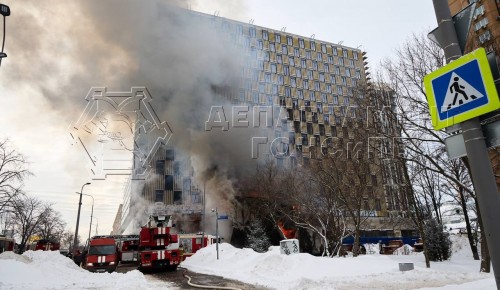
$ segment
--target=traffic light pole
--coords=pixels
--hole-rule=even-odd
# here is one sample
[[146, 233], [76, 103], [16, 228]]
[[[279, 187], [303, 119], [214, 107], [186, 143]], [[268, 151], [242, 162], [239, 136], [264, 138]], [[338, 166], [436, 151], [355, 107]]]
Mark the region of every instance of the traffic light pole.
[[[500, 251], [499, 247], [500, 243], [500, 200], [495, 177], [492, 170], [492, 166], [489, 158], [486, 144], [481, 125], [478, 117], [460, 123], [464, 139], [467, 156], [469, 161], [472, 179], [477, 198], [482, 220], [484, 233], [487, 241], [495, 278], [497, 289], [500, 289]], [[442, 47], [444, 51], [447, 63], [457, 59], [462, 55], [453, 21], [447, 0], [433, 0], [435, 12], [439, 28], [444, 38]]]

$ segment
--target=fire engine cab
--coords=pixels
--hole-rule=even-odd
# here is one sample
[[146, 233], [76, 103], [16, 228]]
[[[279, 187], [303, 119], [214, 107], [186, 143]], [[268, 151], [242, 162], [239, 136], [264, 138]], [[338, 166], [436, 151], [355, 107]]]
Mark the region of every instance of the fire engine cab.
[[112, 236], [94, 236], [88, 243], [85, 249], [84, 255], [85, 255], [84, 263], [83, 264], [84, 268], [92, 272], [112, 272], [116, 270], [119, 261], [117, 248], [116, 241]]

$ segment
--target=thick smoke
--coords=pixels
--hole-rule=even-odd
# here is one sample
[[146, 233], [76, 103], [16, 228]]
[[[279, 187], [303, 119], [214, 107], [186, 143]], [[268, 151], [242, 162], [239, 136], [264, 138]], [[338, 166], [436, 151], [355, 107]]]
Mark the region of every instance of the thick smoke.
[[[13, 16], [9, 20], [7, 50], [9, 57], [3, 64], [2, 69], [7, 66], [6, 83], [22, 80], [21, 84], [43, 93], [48, 101], [46, 111], [62, 115], [69, 125], [82, 110], [85, 104], [83, 98], [92, 86], [105, 86], [110, 91], [127, 91], [132, 86], [147, 86], [153, 97], [153, 103], [160, 120], [167, 121], [174, 133], [169, 143], [193, 166], [195, 179], [199, 187], [206, 186], [207, 200], [207, 209], [218, 207], [219, 212], [230, 212], [232, 200], [235, 194], [235, 182], [255, 166], [251, 157], [251, 136], [267, 136], [265, 129], [233, 128], [224, 132], [219, 128], [208, 131], [203, 130], [212, 106], [226, 105], [226, 117], [231, 123], [231, 109], [216, 93], [216, 88], [234, 89], [240, 84], [241, 66], [244, 52], [223, 39], [223, 34], [218, 33], [209, 25], [210, 21], [200, 20], [194, 15], [177, 7], [188, 7], [187, 1], [135, 1], [131, 0], [83, 1], [33, 1], [12, 2]], [[232, 7], [239, 12], [244, 10], [237, 1], [231, 1]], [[190, 7], [196, 8], [196, 3]]]

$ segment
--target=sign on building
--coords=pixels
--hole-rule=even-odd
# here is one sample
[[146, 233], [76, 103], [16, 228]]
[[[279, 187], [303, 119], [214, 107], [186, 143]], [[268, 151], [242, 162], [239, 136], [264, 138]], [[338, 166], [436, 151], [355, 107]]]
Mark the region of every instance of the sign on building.
[[484, 48], [480, 48], [440, 68], [424, 77], [424, 84], [429, 105], [432, 122], [434, 129], [438, 130], [473, 118], [498, 109], [500, 108], [500, 103], [490, 68]]

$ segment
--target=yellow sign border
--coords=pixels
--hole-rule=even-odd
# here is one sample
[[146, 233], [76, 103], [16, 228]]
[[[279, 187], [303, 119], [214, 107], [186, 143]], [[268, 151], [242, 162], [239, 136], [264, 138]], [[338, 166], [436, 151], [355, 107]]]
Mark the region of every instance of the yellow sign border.
[[[463, 56], [456, 60], [430, 73], [424, 77], [424, 85], [432, 122], [432, 124], [435, 130], [439, 130], [493, 111], [500, 108], [500, 102], [485, 50], [484, 48], [480, 48]], [[433, 80], [473, 60], [477, 60], [488, 100], [487, 104], [481, 106], [446, 119], [440, 120], [432, 83]]]

